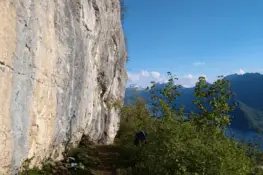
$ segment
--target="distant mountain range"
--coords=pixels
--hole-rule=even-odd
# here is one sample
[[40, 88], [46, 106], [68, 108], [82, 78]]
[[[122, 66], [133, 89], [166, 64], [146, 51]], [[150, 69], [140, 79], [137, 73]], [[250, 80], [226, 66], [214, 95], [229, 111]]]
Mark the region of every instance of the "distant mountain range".
[[[232, 119], [231, 126], [231, 130], [236, 132], [245, 134], [248, 133], [255, 133], [259, 129], [263, 129], [263, 75], [258, 73], [245, 73], [247, 74], [239, 75], [235, 74], [231, 75], [225, 77], [225, 79], [230, 80], [232, 89], [236, 94], [235, 100], [238, 104], [237, 108], [231, 112]], [[185, 105], [186, 112], [193, 110], [195, 107], [192, 101], [194, 98], [194, 88], [180, 88], [181, 96], [178, 98], [177, 103], [179, 105]], [[135, 88], [126, 88], [125, 102], [126, 104], [134, 102], [134, 96], [135, 96], [134, 92]], [[141, 89], [137, 92], [137, 96], [141, 97], [148, 103], [150, 103], [150, 94], [147, 90]], [[157, 84], [157, 88], [163, 88], [166, 84]]]

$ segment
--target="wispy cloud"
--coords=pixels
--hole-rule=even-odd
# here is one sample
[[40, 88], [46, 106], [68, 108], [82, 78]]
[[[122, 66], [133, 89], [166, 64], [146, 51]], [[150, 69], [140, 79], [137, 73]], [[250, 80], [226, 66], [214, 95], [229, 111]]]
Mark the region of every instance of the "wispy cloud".
[[207, 64], [204, 62], [195, 62], [194, 61], [193, 66], [198, 67], [199, 66], [203, 66]]
[[151, 81], [155, 81], [157, 83], [164, 83], [168, 81], [168, 77], [166, 76], [162, 76], [161, 73], [160, 73], [156, 71], [149, 71], [143, 70], [140, 72], [134, 73], [128, 72], [128, 86], [133, 85], [137, 85], [141, 87], [145, 87], [149, 86]]
[[243, 69], [239, 69], [239, 71], [235, 72], [236, 74], [241, 75], [245, 74], [246, 73]]
[[140, 74], [145, 77], [149, 77], [150, 75], [151, 74], [147, 71], [143, 70], [143, 72], [142, 70]]
[[[157, 83], [164, 83], [168, 82], [168, 76], [166, 75], [162, 75], [160, 72], [156, 71], [149, 71], [143, 70], [143, 71], [135, 73], [128, 73], [129, 80], [128, 81], [127, 86], [134, 85], [144, 88], [148, 86], [149, 86], [151, 81], [155, 81]], [[194, 87], [200, 76], [202, 76], [206, 77], [207, 81], [213, 81], [209, 79], [204, 75], [198, 75], [188, 74], [186, 75], [177, 76], [179, 80], [175, 82], [177, 83], [175, 84], [179, 84], [185, 87]]]
[[151, 76], [156, 79], [158, 80], [160, 78], [161, 74], [159, 72], [153, 71], [152, 73], [151, 71]]
[[200, 76], [201, 78], [201, 76], [206, 78], [207, 81], [209, 81], [209, 80], [206, 75], [195, 75], [189, 74], [187, 75], [180, 76], [178, 77], [179, 81], [178, 79], [178, 84], [180, 84], [185, 87], [194, 87], [199, 78]]

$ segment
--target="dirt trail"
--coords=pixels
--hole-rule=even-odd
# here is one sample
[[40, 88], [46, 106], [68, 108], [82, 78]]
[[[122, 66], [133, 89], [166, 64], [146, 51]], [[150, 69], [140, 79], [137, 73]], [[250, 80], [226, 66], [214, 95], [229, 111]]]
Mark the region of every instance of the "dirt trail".
[[96, 162], [95, 166], [90, 167], [91, 171], [94, 175], [114, 175], [118, 174], [116, 172], [117, 167], [116, 166], [118, 159], [118, 152], [117, 147], [116, 147], [112, 145], [94, 145], [89, 147], [89, 149], [96, 153], [93, 156], [96, 161]]

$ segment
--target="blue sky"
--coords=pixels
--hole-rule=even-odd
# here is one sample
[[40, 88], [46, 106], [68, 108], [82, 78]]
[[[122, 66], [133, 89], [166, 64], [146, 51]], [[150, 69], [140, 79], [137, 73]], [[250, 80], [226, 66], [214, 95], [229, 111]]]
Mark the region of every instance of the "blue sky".
[[199, 76], [204, 75], [208, 78], [208, 81], [214, 81], [218, 75], [225, 75], [234, 73], [255, 72], [263, 72], [263, 0], [161, 0], [125, 0], [126, 12], [124, 20], [124, 29], [127, 40], [129, 60], [127, 67], [129, 78], [128, 85], [133, 84], [137, 84], [141, 86], [146, 86], [152, 80], [163, 82], [166, 80], [166, 72], [170, 71], [179, 77], [179, 83], [186, 86], [193, 86]]

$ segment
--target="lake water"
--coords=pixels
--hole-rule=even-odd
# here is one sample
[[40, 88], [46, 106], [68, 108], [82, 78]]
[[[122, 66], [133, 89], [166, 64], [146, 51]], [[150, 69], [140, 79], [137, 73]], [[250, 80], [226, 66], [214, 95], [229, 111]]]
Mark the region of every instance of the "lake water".
[[251, 131], [247, 132], [245, 132], [238, 130], [230, 128], [229, 128], [226, 133], [227, 136], [231, 135], [234, 136], [237, 140], [241, 141], [245, 141], [247, 144], [249, 141], [253, 141], [253, 143], [261, 143], [261, 149], [263, 152], [263, 142], [262, 138], [263, 136], [256, 132]]

